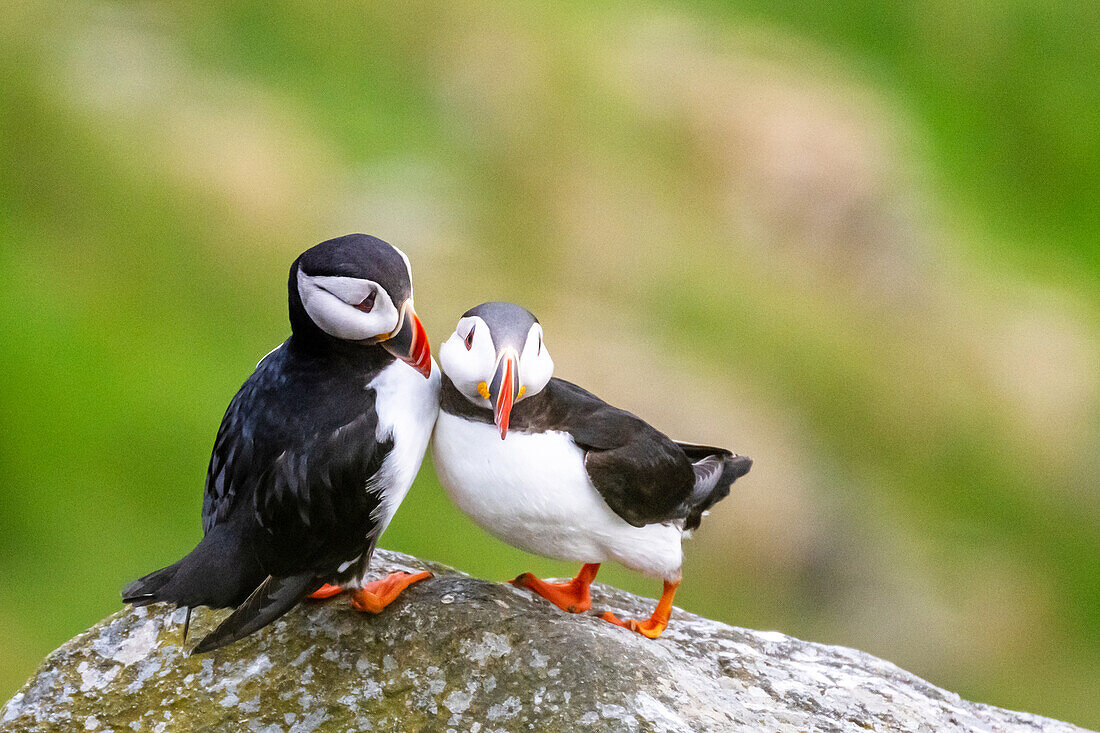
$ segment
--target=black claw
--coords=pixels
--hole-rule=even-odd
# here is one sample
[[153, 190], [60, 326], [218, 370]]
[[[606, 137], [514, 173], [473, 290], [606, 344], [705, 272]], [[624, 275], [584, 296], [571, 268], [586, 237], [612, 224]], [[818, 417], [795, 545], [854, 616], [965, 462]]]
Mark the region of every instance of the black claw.
[[183, 629], [183, 633], [182, 644], [186, 643], [191, 618], [192, 608], [191, 606], [186, 607], [186, 612]]

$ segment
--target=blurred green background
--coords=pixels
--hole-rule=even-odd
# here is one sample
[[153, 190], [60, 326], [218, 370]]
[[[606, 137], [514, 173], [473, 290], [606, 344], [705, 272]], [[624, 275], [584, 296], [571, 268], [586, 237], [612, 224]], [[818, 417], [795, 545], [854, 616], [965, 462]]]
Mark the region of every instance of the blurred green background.
[[[698, 0], [530, 6], [487, 0], [440, 4], [355, 2], [119, 3], [25, 0], [0, 6], [0, 700], [10, 697], [48, 650], [117, 608], [123, 583], [177, 559], [198, 541], [203, 474], [223, 408], [258, 359], [286, 336], [285, 271], [299, 250], [329, 237], [360, 230], [387, 238], [413, 258], [418, 309], [437, 346], [465, 308], [487, 299], [518, 299], [540, 315], [561, 376], [580, 382], [681, 439], [726, 444], [757, 463], [689, 544], [680, 606], [727, 622], [865, 649], [967, 697], [1100, 727], [1100, 61], [1100, 3]], [[428, 464], [382, 543], [497, 580], [528, 570], [564, 576], [576, 568], [523, 555], [491, 539], [451, 509]], [[658, 583], [610, 568], [600, 578], [654, 597]]]

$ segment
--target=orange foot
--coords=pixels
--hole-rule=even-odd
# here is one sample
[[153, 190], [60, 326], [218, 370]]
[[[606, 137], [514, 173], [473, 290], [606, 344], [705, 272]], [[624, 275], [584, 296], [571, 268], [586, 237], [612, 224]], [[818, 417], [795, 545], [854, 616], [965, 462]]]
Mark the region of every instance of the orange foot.
[[591, 607], [590, 586], [595, 578], [600, 565], [599, 563], [589, 563], [582, 566], [576, 577], [570, 581], [557, 583], [544, 581], [535, 577], [530, 573], [522, 574], [510, 582], [518, 587], [526, 587], [567, 612], [576, 613], [587, 611]]
[[379, 613], [389, 604], [406, 588], [413, 583], [431, 577], [432, 573], [425, 571], [414, 574], [405, 572], [393, 573], [383, 579], [369, 583], [359, 590], [352, 593], [352, 604], [355, 609], [362, 612]]
[[649, 619], [639, 620], [630, 619], [622, 620], [609, 611], [605, 611], [599, 618], [619, 626], [638, 633], [652, 639], [658, 638], [667, 626], [670, 619], [673, 598], [680, 582], [672, 583], [665, 581], [663, 593], [653, 614]]
[[343, 592], [343, 587], [325, 583], [323, 586], [308, 596], [309, 599], [318, 600], [324, 600], [330, 598]]

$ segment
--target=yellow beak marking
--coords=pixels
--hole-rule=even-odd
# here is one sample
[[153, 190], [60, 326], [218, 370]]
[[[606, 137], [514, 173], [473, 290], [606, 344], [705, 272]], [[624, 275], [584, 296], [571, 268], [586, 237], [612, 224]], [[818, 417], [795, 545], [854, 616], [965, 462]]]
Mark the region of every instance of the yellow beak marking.
[[482, 381], [477, 385], [477, 389], [479, 393], [483, 398], [487, 399], [491, 399], [490, 393], [486, 382]]

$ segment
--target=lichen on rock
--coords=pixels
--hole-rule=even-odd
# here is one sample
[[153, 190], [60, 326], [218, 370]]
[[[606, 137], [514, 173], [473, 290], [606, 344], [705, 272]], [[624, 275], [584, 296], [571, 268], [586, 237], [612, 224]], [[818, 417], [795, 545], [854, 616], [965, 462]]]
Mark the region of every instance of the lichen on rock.
[[[782, 634], [735, 628], [677, 610], [665, 635], [655, 642], [587, 615], [570, 615], [513, 586], [474, 579], [448, 568], [379, 549], [373, 572], [430, 569], [436, 577], [411, 586], [398, 601], [377, 616], [359, 614], [343, 599], [303, 605], [247, 639], [204, 656], [191, 656], [181, 644], [182, 611], [159, 607], [125, 608], [67, 642], [47, 658], [38, 673], [0, 711], [0, 731], [149, 731], [212, 730], [305, 733], [309, 731], [447, 731], [483, 733], [510, 731], [956, 731], [1078, 731], [1070, 724], [969, 702], [863, 652], [800, 641]], [[594, 606], [628, 616], [646, 615], [653, 602], [598, 584], [593, 587]], [[197, 635], [211, 630], [222, 613], [198, 609], [192, 624]]]

